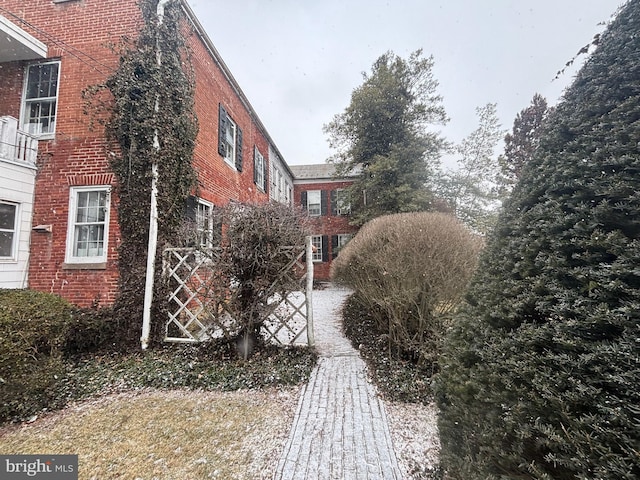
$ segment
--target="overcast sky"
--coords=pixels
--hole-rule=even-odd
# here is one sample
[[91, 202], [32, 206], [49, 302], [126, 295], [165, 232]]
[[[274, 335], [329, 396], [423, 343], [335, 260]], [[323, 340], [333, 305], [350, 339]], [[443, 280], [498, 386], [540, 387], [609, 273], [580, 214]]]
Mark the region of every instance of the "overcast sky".
[[475, 108], [496, 102], [503, 129], [510, 130], [517, 113], [527, 106], [537, 91], [554, 104], [575, 75], [576, 69], [570, 69], [558, 80], [553, 80], [557, 72], [604, 27], [599, 24], [609, 19], [624, 0], [251, 0], [188, 0], [194, 11], [287, 162], [292, 165], [322, 163], [332, 154], [322, 127], [349, 105], [352, 91], [363, 83], [362, 72], [369, 72], [374, 61], [389, 49], [405, 59], [417, 48], [434, 57], [434, 71], [450, 122], [445, 127], [434, 127], [451, 141], [458, 142], [477, 127]]

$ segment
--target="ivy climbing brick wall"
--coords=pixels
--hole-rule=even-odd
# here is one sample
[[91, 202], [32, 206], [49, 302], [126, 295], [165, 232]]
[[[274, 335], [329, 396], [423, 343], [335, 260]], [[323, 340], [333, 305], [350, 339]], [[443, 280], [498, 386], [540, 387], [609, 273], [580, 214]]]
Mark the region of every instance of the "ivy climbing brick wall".
[[[32, 233], [29, 278], [30, 288], [58, 294], [80, 306], [107, 305], [114, 303], [118, 286], [118, 248], [120, 241], [118, 222], [118, 200], [112, 188], [110, 201], [106, 261], [95, 264], [78, 265], [67, 262], [65, 256], [68, 241], [70, 193], [74, 187], [91, 186], [115, 186], [115, 178], [111, 173], [105, 147], [104, 128], [98, 124], [90, 128], [91, 117], [84, 113], [83, 89], [103, 83], [119, 65], [119, 58], [108, 45], [117, 45], [122, 37], [136, 38], [143, 20], [136, 0], [70, 1], [56, 4], [51, 0], [3, 0], [0, 14], [48, 46], [48, 58], [37, 61], [60, 61], [59, 85], [55, 134], [39, 141], [40, 165], [36, 186], [33, 225], [52, 224], [52, 233]], [[261, 191], [254, 183], [254, 152], [256, 148], [269, 162], [269, 146], [273, 141], [223, 63], [209, 39], [198, 30], [197, 23], [187, 20], [184, 29], [196, 81], [195, 106], [199, 129], [193, 164], [198, 174], [198, 187], [194, 194], [218, 206], [226, 205], [231, 200], [243, 202], [268, 202], [268, 192]], [[25, 70], [31, 62], [0, 63], [0, 115], [20, 116]], [[241, 170], [229, 165], [218, 152], [219, 108], [221, 104], [242, 134], [243, 161]]]

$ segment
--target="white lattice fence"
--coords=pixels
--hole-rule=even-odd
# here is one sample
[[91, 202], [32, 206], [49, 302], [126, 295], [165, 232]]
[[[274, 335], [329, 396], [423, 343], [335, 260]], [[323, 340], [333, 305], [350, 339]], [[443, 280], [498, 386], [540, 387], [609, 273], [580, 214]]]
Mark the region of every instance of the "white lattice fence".
[[[239, 333], [240, 323], [235, 321], [228, 301], [237, 287], [232, 280], [223, 279], [216, 271], [221, 252], [215, 249], [204, 251], [192, 248], [169, 248], [164, 251], [163, 260], [164, 276], [170, 287], [168, 302], [168, 317], [165, 330], [165, 342], [195, 343], [221, 337], [232, 339]], [[287, 247], [281, 252], [291, 259], [265, 294], [266, 301], [261, 310], [265, 312], [261, 333], [267, 341], [285, 345], [297, 343], [313, 344], [312, 304], [312, 289], [313, 267], [309, 260], [305, 268], [303, 261], [305, 247]], [[278, 292], [278, 286], [284, 282], [289, 283], [293, 280], [299, 282], [300, 290], [283, 297]], [[311, 258], [311, 242], [307, 241], [307, 259]]]

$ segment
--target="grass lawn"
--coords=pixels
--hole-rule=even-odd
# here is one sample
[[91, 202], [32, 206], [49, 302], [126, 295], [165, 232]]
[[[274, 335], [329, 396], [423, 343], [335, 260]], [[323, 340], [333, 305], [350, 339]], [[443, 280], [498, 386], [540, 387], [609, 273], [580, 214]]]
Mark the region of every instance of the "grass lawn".
[[47, 415], [29, 424], [6, 426], [0, 430], [0, 451], [4, 454], [77, 454], [79, 458], [79, 479], [198, 479], [202, 478], [241, 479], [271, 478], [287, 436], [295, 411], [298, 388], [290, 387], [285, 389], [246, 390], [231, 392], [213, 392], [182, 390], [166, 391], [148, 390], [115, 394], [76, 404], [62, 411]]
[[254, 479], [271, 478], [290, 428], [297, 404], [298, 389], [308, 378], [317, 358], [314, 349], [262, 347], [247, 361], [240, 360], [234, 350], [220, 345], [165, 345], [146, 352], [106, 352], [66, 359], [66, 373], [55, 382], [55, 400], [48, 411], [37, 412], [26, 422], [0, 424], [0, 453], [5, 454], [77, 454], [79, 458], [79, 479], [108, 479]]

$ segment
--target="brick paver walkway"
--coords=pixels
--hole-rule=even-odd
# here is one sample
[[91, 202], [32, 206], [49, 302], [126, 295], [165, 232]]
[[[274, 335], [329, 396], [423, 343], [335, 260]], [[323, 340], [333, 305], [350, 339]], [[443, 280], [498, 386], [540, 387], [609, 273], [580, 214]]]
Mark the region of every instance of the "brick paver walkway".
[[364, 363], [342, 333], [340, 322], [340, 309], [349, 292], [333, 287], [314, 291], [314, 319], [316, 344], [321, 357], [301, 396], [291, 432], [273, 480], [313, 480], [336, 479], [345, 480], [402, 479], [392, 445], [384, 406], [377, 396], [374, 388], [367, 380]]

